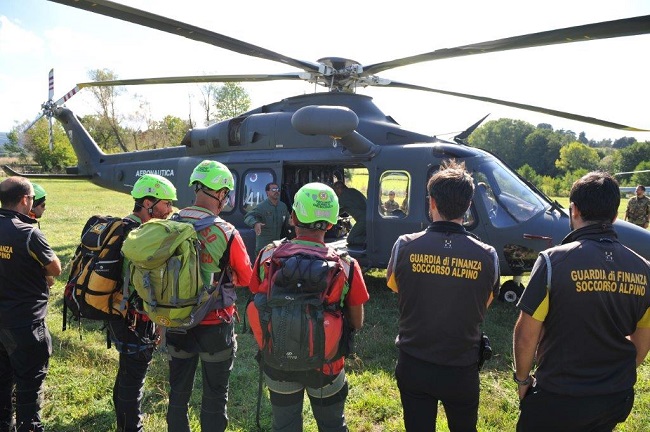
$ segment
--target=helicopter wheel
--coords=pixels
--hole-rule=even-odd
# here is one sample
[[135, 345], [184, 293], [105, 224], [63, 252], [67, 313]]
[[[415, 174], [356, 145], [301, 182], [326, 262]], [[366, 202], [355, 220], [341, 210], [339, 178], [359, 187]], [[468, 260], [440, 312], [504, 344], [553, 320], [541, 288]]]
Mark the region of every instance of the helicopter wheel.
[[508, 280], [502, 285], [499, 296], [499, 300], [509, 303], [516, 303], [519, 299], [524, 290], [524, 286], [515, 282], [514, 280]]

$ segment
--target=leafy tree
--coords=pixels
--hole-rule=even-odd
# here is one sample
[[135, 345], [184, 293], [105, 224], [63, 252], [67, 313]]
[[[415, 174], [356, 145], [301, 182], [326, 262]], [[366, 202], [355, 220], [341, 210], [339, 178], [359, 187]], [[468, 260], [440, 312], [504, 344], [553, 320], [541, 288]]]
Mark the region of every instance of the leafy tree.
[[586, 145], [590, 144], [589, 143], [589, 141], [586, 137], [586, 133], [584, 131], [579, 133], [578, 142], [582, 143]]
[[162, 130], [166, 139], [167, 146], [172, 145], [179, 145], [187, 132], [191, 128], [191, 124], [175, 116], [167, 115], [163, 119], [159, 124], [159, 126]]
[[635, 170], [640, 161], [645, 161], [650, 160], [650, 142], [636, 142], [620, 150], [620, 163], [617, 169], [620, 172], [626, 172]]
[[[123, 151], [114, 133], [114, 128], [105, 117], [98, 115], [86, 115], [81, 118], [81, 122], [93, 139], [102, 150], [108, 153], [113, 153]], [[116, 125], [120, 130], [120, 136], [124, 136], [126, 131], [120, 127], [122, 126]]]
[[641, 184], [645, 186], [650, 185], [650, 161], [644, 161], [635, 166], [635, 171], [649, 171], [647, 172], [639, 172], [632, 175], [631, 179], [631, 183], [635, 185]]
[[495, 121], [490, 121], [476, 130], [469, 138], [469, 142], [473, 146], [485, 149], [496, 154], [511, 166], [517, 169], [526, 163], [523, 150], [526, 137], [536, 129], [531, 124], [520, 120], [506, 119], [500, 119]]
[[576, 141], [560, 149], [560, 157], [556, 162], [556, 166], [567, 173], [581, 169], [589, 171], [597, 168], [600, 159], [596, 150]]
[[238, 83], [234, 82], [226, 82], [224, 85], [219, 87], [215, 95], [215, 100], [214, 105], [216, 109], [216, 113], [214, 117], [217, 121], [221, 121], [235, 117], [247, 111], [250, 107], [251, 101], [249, 96], [245, 89]]
[[543, 128], [538, 128], [525, 138], [522, 159], [523, 162], [528, 165], [537, 173], [541, 175], [548, 175], [552, 176], [556, 174], [557, 170], [554, 162], [559, 158], [559, 154], [562, 143], [562, 136], [555, 133], [551, 130]]
[[518, 174], [522, 176], [524, 178], [537, 186], [539, 180], [539, 176], [536, 172], [530, 165], [526, 164], [523, 165], [523, 166], [518, 169], [517, 170]]
[[8, 142], [5, 143], [4, 148], [5, 152], [10, 156], [17, 156], [21, 162], [25, 162], [27, 158], [27, 152], [23, 145], [21, 145], [20, 140], [21, 133], [19, 131], [23, 129], [27, 126], [27, 121], [25, 123], [19, 126], [15, 126], [7, 135]]
[[635, 138], [631, 137], [622, 137], [622, 138], [615, 140], [611, 147], [615, 148], [622, 149], [632, 145], [633, 144], [637, 142]]
[[[124, 118], [116, 112], [115, 106], [116, 98], [125, 91], [123, 87], [115, 86], [109, 86], [105, 87], [89, 87], [99, 105], [99, 109], [97, 113], [105, 127], [109, 128], [115, 137], [115, 141], [122, 151], [128, 152], [128, 149], [124, 142], [123, 131], [120, 127], [120, 121]], [[112, 71], [108, 69], [96, 69], [89, 72], [90, 79], [94, 81], [108, 81], [117, 79], [117, 75]]]
[[50, 140], [49, 125], [46, 118], [42, 118], [28, 130], [23, 133], [25, 149], [32, 155], [35, 162], [43, 167], [44, 171], [58, 171], [62, 170], [67, 166], [76, 165], [77, 159], [73, 149], [61, 125], [57, 122], [53, 122], [53, 143], [52, 150], [50, 150]]

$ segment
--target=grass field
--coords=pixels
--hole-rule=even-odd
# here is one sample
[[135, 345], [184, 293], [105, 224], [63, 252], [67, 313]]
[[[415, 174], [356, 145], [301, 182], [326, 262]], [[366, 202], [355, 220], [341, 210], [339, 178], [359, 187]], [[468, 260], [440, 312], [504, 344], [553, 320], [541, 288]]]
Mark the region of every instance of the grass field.
[[[100, 324], [86, 321], [80, 327], [75, 324], [62, 332], [62, 289], [68, 270], [67, 265], [52, 291], [48, 321], [53, 338], [54, 348], [50, 371], [46, 381], [45, 405], [43, 412], [46, 430], [58, 432], [102, 432], [114, 430], [114, 417], [111, 394], [117, 363], [116, 350], [106, 348], [105, 334]], [[346, 367], [350, 383], [350, 393], [345, 410], [351, 431], [403, 431], [399, 394], [393, 376], [396, 354], [393, 341], [397, 331], [396, 297], [385, 287], [384, 272], [375, 270], [365, 276], [372, 297], [366, 306], [366, 323], [356, 339], [357, 355], [348, 360]], [[93, 214], [127, 215], [132, 207], [131, 197], [102, 189], [83, 181], [39, 181], [48, 192], [47, 209], [41, 223], [41, 228], [63, 263], [67, 264], [77, 244], [80, 231], [87, 218]], [[513, 431], [518, 414], [518, 403], [515, 386], [511, 379], [511, 336], [517, 313], [512, 305], [496, 302], [488, 312], [484, 328], [491, 338], [494, 355], [481, 373], [481, 400], [479, 418], [479, 431]], [[255, 422], [258, 370], [254, 357], [256, 349], [251, 335], [244, 332], [242, 323], [237, 325], [239, 349], [232, 374], [229, 405], [230, 431], [251, 431], [256, 429]], [[147, 381], [144, 401], [145, 431], [166, 431], [167, 366], [165, 353], [160, 349], [156, 354]], [[635, 407], [627, 422], [616, 431], [639, 432], [650, 430], [650, 362], [646, 361], [639, 371]], [[196, 391], [191, 403], [192, 430], [199, 431], [200, 392]], [[262, 428], [270, 431], [270, 407], [265, 394], [262, 404]], [[305, 431], [317, 431], [307, 405], [305, 411]], [[448, 431], [442, 409], [439, 415], [439, 431]], [[238, 301], [240, 312], [244, 309], [247, 292], [242, 290]], [[196, 387], [200, 388], [200, 374], [197, 375]]]

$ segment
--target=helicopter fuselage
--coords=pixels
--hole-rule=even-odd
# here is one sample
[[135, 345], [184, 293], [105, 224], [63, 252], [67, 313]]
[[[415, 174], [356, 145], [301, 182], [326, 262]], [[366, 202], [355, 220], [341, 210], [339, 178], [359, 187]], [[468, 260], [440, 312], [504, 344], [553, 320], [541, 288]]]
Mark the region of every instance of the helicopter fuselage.
[[[194, 190], [188, 183], [192, 169], [204, 159], [216, 159], [228, 166], [235, 176], [235, 190], [221, 216], [238, 228], [250, 252], [255, 251], [254, 231], [244, 224], [244, 214], [266, 198], [264, 187], [269, 181], [281, 185], [281, 198], [290, 207], [296, 190], [306, 182], [318, 181], [330, 184], [354, 172], [352, 182], [367, 198], [365, 249], [348, 250], [365, 267], [386, 267], [393, 244], [399, 235], [424, 229], [429, 223], [426, 182], [445, 159], [453, 159], [464, 163], [476, 182], [475, 198], [465, 216], [466, 228], [494, 247], [499, 255], [502, 275], [520, 275], [532, 268], [539, 251], [559, 243], [569, 231], [569, 217], [562, 208], [535, 189], [494, 155], [482, 150], [405, 130], [373, 104], [370, 97], [346, 93], [319, 93], [289, 98], [248, 112], [238, 117], [203, 128], [190, 130], [179, 147], [107, 155], [101, 151], [71, 111], [61, 107], [54, 109], [54, 115], [63, 125], [78, 157], [77, 174], [89, 175], [94, 184], [128, 194], [137, 178], [146, 173], [162, 175], [174, 183], [178, 191], [178, 207], [193, 204]], [[626, 222], [617, 222], [616, 227], [623, 242], [650, 259], [650, 234]], [[388, 213], [383, 205], [389, 191], [397, 192], [401, 208]], [[329, 241], [341, 243], [341, 238], [335, 236]]]

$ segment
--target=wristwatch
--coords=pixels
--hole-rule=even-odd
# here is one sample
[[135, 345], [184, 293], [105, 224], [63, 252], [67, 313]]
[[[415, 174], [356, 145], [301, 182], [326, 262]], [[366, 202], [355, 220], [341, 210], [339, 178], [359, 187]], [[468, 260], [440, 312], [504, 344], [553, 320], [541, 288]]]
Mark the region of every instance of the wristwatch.
[[529, 374], [526, 379], [522, 380], [518, 379], [517, 376], [516, 372], [513, 372], [513, 379], [518, 385], [522, 386], [526, 386], [531, 384], [533, 379], [532, 375]]

